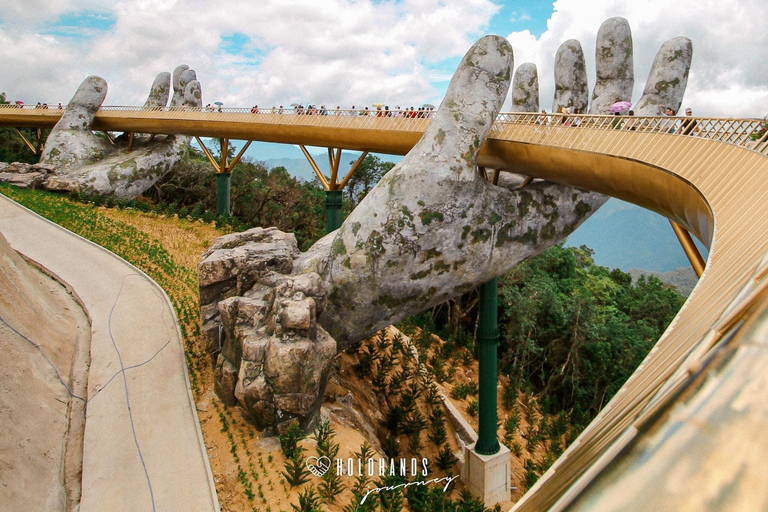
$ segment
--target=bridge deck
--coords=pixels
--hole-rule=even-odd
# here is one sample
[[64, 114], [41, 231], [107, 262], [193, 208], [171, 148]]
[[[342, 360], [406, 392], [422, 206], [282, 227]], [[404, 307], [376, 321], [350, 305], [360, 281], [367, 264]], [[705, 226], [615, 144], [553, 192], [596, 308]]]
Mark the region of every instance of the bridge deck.
[[[616, 124], [615, 116], [581, 116], [581, 126], [565, 126], [560, 115], [550, 115], [547, 124], [538, 124], [539, 114], [501, 114], [482, 150], [478, 164], [602, 192], [656, 211], [686, 228], [710, 248], [706, 268], [692, 294], [644, 362], [600, 414], [516, 506], [516, 510], [545, 510], [565, 495], [558, 505], [565, 505], [621, 447], [631, 442], [638, 426], [671, 397], [679, 385], [688, 378], [688, 368], [703, 358], [745, 308], [744, 296], [767, 276], [764, 258], [768, 250], [768, 145], [765, 134], [760, 133], [762, 122], [754, 120], [696, 118], [697, 129], [691, 136], [668, 132], [674, 121], [668, 118], [634, 118], [634, 129]], [[324, 146], [404, 155], [417, 142], [430, 120], [395, 117], [382, 118], [354, 115], [311, 116], [266, 113], [252, 114], [247, 109], [218, 112], [105, 108], [98, 112], [93, 128], [101, 130], [181, 134]], [[0, 109], [0, 125], [51, 127], [62, 111], [30, 109]]]

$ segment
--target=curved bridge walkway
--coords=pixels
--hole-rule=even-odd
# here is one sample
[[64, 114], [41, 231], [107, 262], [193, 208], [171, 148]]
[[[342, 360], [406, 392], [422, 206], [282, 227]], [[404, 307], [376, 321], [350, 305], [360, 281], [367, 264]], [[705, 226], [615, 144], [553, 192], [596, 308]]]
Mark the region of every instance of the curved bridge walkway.
[[0, 194], [0, 229], [14, 249], [45, 268], [75, 291], [91, 321], [91, 339], [82, 469], [82, 492], [78, 510], [82, 512], [117, 511], [189, 511], [210, 512], [219, 510], [218, 499], [189, 384], [183, 345], [171, 304], [163, 290], [144, 273], [107, 250], [45, 219]]
[[[542, 117], [538, 114], [500, 114], [479, 156], [479, 166], [570, 184], [629, 201], [664, 215], [700, 239], [710, 249], [705, 270], [692, 294], [650, 354], [620, 391], [554, 465], [516, 505], [515, 510], [536, 511], [566, 508], [623, 449], [636, 441], [644, 426], [661, 411], [666, 409], [726, 335], [754, 314], [751, 309], [768, 290], [768, 137], [762, 121], [748, 119], [696, 118], [696, 129], [683, 135], [679, 118], [651, 117], [580, 116], [579, 127], [567, 122], [560, 114]], [[363, 116], [351, 111], [330, 111], [328, 115], [293, 115], [235, 109], [214, 112], [118, 107], [104, 107], [98, 112], [93, 127], [97, 130], [180, 134], [320, 146], [404, 155], [417, 142], [430, 120], [424, 118]], [[53, 126], [61, 111], [0, 108], [0, 125], [44, 128]]]

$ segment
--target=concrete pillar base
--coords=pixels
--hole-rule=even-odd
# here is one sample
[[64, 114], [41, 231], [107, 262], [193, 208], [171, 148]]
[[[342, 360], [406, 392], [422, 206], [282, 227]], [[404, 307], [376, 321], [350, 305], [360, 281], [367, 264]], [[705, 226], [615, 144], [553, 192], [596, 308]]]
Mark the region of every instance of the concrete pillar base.
[[483, 501], [486, 508], [490, 508], [502, 501], [511, 501], [511, 451], [502, 444], [500, 451], [492, 455], [481, 455], [474, 451], [475, 443], [464, 447], [464, 464], [461, 471], [461, 478], [468, 490]]

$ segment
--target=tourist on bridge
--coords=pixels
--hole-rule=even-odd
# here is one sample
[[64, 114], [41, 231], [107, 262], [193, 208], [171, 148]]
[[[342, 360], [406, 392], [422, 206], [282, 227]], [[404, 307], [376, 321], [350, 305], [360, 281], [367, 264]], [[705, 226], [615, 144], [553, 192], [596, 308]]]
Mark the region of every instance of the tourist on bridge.
[[691, 117], [692, 115], [692, 108], [686, 108], [685, 113], [685, 117], [681, 124], [681, 130], [683, 135], [689, 135], [693, 134], [695, 130], [697, 125], [697, 121]]

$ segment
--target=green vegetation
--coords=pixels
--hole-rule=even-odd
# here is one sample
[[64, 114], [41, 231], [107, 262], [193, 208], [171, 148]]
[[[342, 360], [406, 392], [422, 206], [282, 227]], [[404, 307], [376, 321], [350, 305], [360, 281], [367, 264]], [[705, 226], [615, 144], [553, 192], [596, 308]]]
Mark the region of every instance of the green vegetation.
[[522, 264], [500, 279], [499, 285], [502, 373], [508, 375], [514, 389], [527, 390], [537, 395], [544, 410], [551, 415], [566, 410], [575, 424], [584, 425], [591, 420], [624, 383], [657, 341], [685, 300], [677, 292], [654, 277], [640, 278], [634, 286], [629, 275], [617, 269], [611, 270], [593, 264], [592, 253], [588, 248], [566, 248], [555, 246]]
[[382, 161], [380, 158], [374, 155], [367, 155], [363, 160], [358, 168], [348, 182], [345, 188], [346, 194], [344, 208], [344, 213], [346, 214], [353, 209], [378, 182], [395, 164], [391, 162]]
[[[325, 233], [325, 191], [316, 183], [302, 183], [290, 175], [285, 168], [279, 167], [269, 170], [262, 164], [244, 158], [233, 168], [231, 180], [231, 200], [233, 220], [229, 221], [237, 231], [257, 226], [265, 227], [272, 226], [295, 234], [300, 247], [304, 250]], [[143, 195], [165, 213], [177, 214], [181, 217], [201, 218], [209, 221], [214, 219], [216, 208], [216, 176], [205, 156], [199, 151], [190, 147], [185, 156], [171, 170], [167, 172]]]
[[[13, 128], [2, 127], [0, 130], [0, 162], [19, 162], [33, 164], [39, 162], [39, 157], [35, 155], [26, 145]], [[20, 130], [23, 133], [27, 140], [34, 144], [36, 140], [36, 134], [34, 129], [30, 128], [24, 128]], [[0, 104], [9, 104], [4, 93], [0, 93]], [[47, 137], [48, 130], [43, 130], [43, 138]]]

